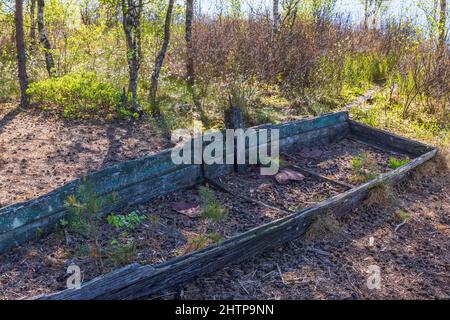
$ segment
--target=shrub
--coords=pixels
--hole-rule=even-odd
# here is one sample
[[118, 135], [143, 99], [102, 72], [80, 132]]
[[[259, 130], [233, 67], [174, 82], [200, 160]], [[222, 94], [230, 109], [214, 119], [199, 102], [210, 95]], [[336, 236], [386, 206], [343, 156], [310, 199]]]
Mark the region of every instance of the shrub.
[[27, 91], [31, 98], [31, 101], [38, 103], [43, 107], [47, 109], [56, 109], [63, 113], [64, 117], [69, 118], [87, 118], [99, 115], [105, 115], [113, 113], [120, 103], [121, 93], [108, 83], [99, 81], [94, 73], [90, 72], [88, 73], [70, 74], [57, 78], [51, 78], [37, 82], [31, 83]]

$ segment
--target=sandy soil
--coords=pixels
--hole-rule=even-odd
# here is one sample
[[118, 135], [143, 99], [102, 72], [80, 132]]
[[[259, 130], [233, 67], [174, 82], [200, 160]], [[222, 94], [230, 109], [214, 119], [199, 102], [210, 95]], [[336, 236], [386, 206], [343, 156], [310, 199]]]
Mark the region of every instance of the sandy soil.
[[93, 171], [118, 162], [143, 156], [150, 153], [170, 147], [170, 143], [153, 127], [148, 122], [142, 121], [129, 125], [127, 121], [110, 123], [65, 121], [38, 110], [18, 110], [14, 104], [0, 104], [0, 207], [17, 202], [27, 200], [44, 194], [88, 172]]

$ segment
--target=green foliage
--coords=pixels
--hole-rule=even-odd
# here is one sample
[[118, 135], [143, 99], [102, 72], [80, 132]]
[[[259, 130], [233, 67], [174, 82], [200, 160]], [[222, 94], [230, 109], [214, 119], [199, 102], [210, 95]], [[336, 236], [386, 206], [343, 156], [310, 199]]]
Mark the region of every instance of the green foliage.
[[121, 106], [117, 108], [117, 117], [120, 119], [128, 119], [132, 118], [136, 119], [140, 116], [139, 115], [137, 112], [133, 112]]
[[388, 164], [389, 168], [394, 169], [396, 169], [404, 165], [405, 165], [411, 161], [408, 158], [400, 159], [394, 157], [390, 157], [388, 160]]
[[115, 267], [116, 267], [128, 264], [136, 260], [137, 254], [136, 244], [134, 240], [128, 239], [126, 233], [121, 235], [121, 238], [111, 241], [110, 245], [107, 247], [106, 252], [108, 256], [108, 262]]
[[104, 115], [113, 113], [120, 102], [120, 92], [114, 88], [111, 84], [99, 81], [93, 72], [85, 73], [70, 74], [57, 78], [53, 78], [31, 83], [27, 91], [31, 98], [31, 101], [38, 103], [43, 107], [47, 109], [56, 109], [62, 112], [65, 118], [86, 118], [102, 114]]
[[114, 195], [105, 196], [101, 197], [96, 195], [94, 191], [91, 183], [86, 180], [79, 187], [74, 195], [70, 195], [65, 201], [64, 206], [69, 211], [68, 220], [61, 220], [62, 225], [66, 224], [74, 231], [89, 238], [95, 237], [99, 230], [99, 225], [101, 218], [101, 211], [105, 206], [114, 202]]
[[211, 233], [203, 234], [199, 235], [192, 239], [192, 243], [191, 245], [193, 250], [200, 250], [205, 248], [211, 243], [217, 243], [222, 239], [221, 235], [217, 232], [209, 232]]
[[400, 209], [396, 209], [394, 213], [392, 218], [393, 222], [397, 223], [406, 222], [410, 220], [411, 218], [411, 214], [408, 212], [404, 211]]
[[389, 71], [393, 68], [395, 61], [395, 56], [392, 55], [384, 56], [377, 54], [358, 53], [360, 54], [350, 55], [346, 55], [344, 66], [341, 72], [343, 72], [345, 81], [350, 84], [357, 85], [370, 82], [380, 82], [384, 80], [388, 77]]
[[132, 230], [136, 228], [143, 223], [143, 221], [147, 219], [147, 216], [134, 211], [125, 215], [110, 215], [106, 218], [108, 223], [115, 228], [121, 230], [120, 234], [116, 239], [112, 240], [106, 251], [108, 258], [108, 262], [115, 267], [129, 263], [135, 260], [137, 256], [136, 245], [134, 239], [129, 235], [127, 231]]
[[116, 228], [123, 228], [132, 230], [139, 226], [139, 225], [148, 217], [135, 211], [125, 215], [114, 215], [112, 214], [107, 217], [107, 222], [112, 226]]
[[353, 180], [357, 183], [363, 183], [375, 178], [379, 174], [378, 172], [377, 165], [375, 161], [372, 156], [368, 153], [365, 152], [361, 154], [352, 158], [351, 163], [352, 168], [353, 172]]
[[91, 257], [95, 260], [100, 260], [102, 265], [102, 249], [99, 243], [100, 233], [101, 211], [105, 206], [114, 202], [115, 196], [114, 194], [107, 196], [99, 197], [94, 191], [90, 182], [85, 179], [79, 187], [74, 195], [70, 195], [65, 201], [64, 205], [68, 212], [68, 220], [62, 219], [60, 222], [62, 226], [68, 226], [73, 231], [87, 238], [91, 243]]
[[222, 206], [215, 196], [214, 191], [207, 187], [201, 186], [199, 189], [199, 193], [202, 206], [201, 209], [201, 215], [202, 219], [206, 219], [211, 221], [214, 223], [218, 223], [226, 219], [228, 215], [228, 210]]
[[371, 126], [386, 130], [414, 139], [419, 139], [434, 144], [446, 147], [450, 140], [450, 127], [439, 123], [436, 117], [422, 112], [419, 114], [412, 114], [407, 118], [403, 118], [403, 105], [398, 103], [395, 98], [390, 98], [389, 90], [385, 89], [374, 96], [372, 105], [368, 108], [355, 107], [350, 110], [353, 119]]

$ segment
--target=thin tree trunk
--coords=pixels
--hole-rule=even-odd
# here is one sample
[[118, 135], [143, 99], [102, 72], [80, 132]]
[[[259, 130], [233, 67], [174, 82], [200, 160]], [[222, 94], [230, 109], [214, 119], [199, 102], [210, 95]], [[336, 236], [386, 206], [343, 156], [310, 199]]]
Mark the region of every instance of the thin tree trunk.
[[439, 27], [439, 44], [438, 42], [439, 50], [439, 55], [441, 56], [445, 53], [446, 43], [446, 13], [447, 9], [446, 0], [440, 0], [440, 6]]
[[369, 9], [369, 0], [364, 0], [364, 30], [367, 30], [368, 28]]
[[45, 5], [44, 0], [38, 0], [38, 27], [40, 42], [44, 48], [45, 52], [45, 56], [46, 68], [48, 73], [50, 77], [54, 77], [56, 75], [56, 71], [53, 56], [51, 52], [52, 49], [51, 44], [47, 37], [45, 30], [44, 17], [44, 7]]
[[195, 76], [194, 71], [193, 49], [192, 38], [192, 34], [193, 12], [193, 0], [186, 0], [186, 8], [185, 31], [185, 39], [187, 48], [186, 69], [187, 72], [186, 77], [187, 83], [190, 89], [193, 89]]
[[35, 15], [36, 9], [36, 0], [30, 0], [30, 35], [29, 33], [30, 39], [30, 48], [34, 48], [36, 41], [36, 18], [35, 20], [36, 13]]
[[186, 65], [186, 78], [188, 89], [192, 93], [193, 102], [200, 116], [201, 120], [203, 124], [207, 125], [207, 119], [195, 90], [195, 71], [194, 58], [193, 47], [192, 30], [194, 11], [194, 0], [186, 0], [185, 35], [186, 46], [187, 50]]
[[131, 110], [140, 114], [142, 113], [138, 101], [137, 93], [138, 77], [141, 60], [141, 28], [140, 21], [142, 9], [142, 0], [131, 0], [122, 0], [122, 19], [127, 45], [127, 52], [129, 71], [129, 76], [128, 93], [131, 94]]
[[160, 50], [156, 58], [155, 62], [155, 66], [152, 75], [151, 80], [150, 93], [149, 98], [152, 109], [153, 116], [158, 117], [162, 114], [161, 113], [156, 99], [160, 72], [162, 67], [167, 50], [170, 40], [170, 31], [174, 1], [175, 0], [169, 0], [165, 21], [164, 35], [164, 39]]
[[23, 0], [16, 0], [15, 2], [16, 6], [15, 11], [15, 20], [16, 34], [15, 32], [17, 54], [18, 70], [18, 75], [21, 93], [20, 105], [24, 108], [28, 107], [28, 97], [26, 91], [28, 87], [29, 82], [26, 70], [26, 58], [24, 34], [23, 17]]
[[273, 0], [273, 30], [274, 34], [277, 34], [279, 29], [279, 23], [280, 19], [279, 10], [279, 0]]

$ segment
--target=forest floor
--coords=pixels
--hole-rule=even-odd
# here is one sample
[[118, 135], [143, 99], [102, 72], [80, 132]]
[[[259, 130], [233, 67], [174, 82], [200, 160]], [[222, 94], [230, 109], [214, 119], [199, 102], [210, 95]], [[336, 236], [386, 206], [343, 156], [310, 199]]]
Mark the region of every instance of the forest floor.
[[33, 198], [44, 194], [86, 173], [100, 169], [115, 163], [139, 157], [170, 147], [170, 142], [148, 122], [140, 121], [132, 125], [126, 121], [107, 122], [91, 121], [66, 121], [43, 111], [34, 109], [26, 110], [19, 110], [15, 104], [0, 104], [0, 207]]
[[[399, 186], [396, 205], [386, 208], [375, 206], [370, 207], [362, 206], [338, 220], [343, 232], [327, 240], [307, 240], [300, 238], [242, 263], [229, 266], [211, 275], [197, 279], [181, 288], [181, 299], [450, 299], [450, 174], [442, 176], [428, 177], [421, 175]], [[380, 289], [368, 289], [367, 282], [373, 273], [368, 272], [370, 266], [378, 266], [380, 271]], [[395, 230], [400, 225], [399, 212], [408, 218], [407, 223]], [[170, 292], [160, 298], [174, 298], [174, 293]]]
[[[163, 293], [156, 298], [170, 299], [180, 295], [182, 299], [393, 299], [450, 298], [450, 173], [437, 172], [428, 166], [428, 170], [397, 186], [395, 204], [387, 207], [379, 206], [363, 206], [338, 219], [341, 231], [337, 236], [327, 239], [309, 239], [301, 238], [241, 263], [229, 266], [217, 272], [188, 283], [177, 291]], [[90, 171], [96, 170], [118, 162], [146, 155], [172, 146], [150, 123], [140, 122], [131, 125], [127, 122], [69, 122], [36, 110], [17, 110], [13, 104], [2, 104], [0, 110], [0, 207], [39, 196]], [[36, 279], [27, 278], [26, 273], [2, 273], [7, 277], [21, 276], [21, 281], [1, 294], [2, 298], [13, 299], [38, 293], [33, 288]], [[379, 266], [381, 278], [381, 288], [370, 290], [367, 286], [369, 266]], [[55, 276], [52, 290], [59, 288], [64, 281], [64, 271], [59, 277]], [[40, 258], [41, 271], [47, 268], [49, 263]], [[2, 284], [16, 282], [0, 278]], [[19, 264], [28, 264], [30, 260], [20, 259]], [[49, 288], [40, 292], [48, 292]]]

